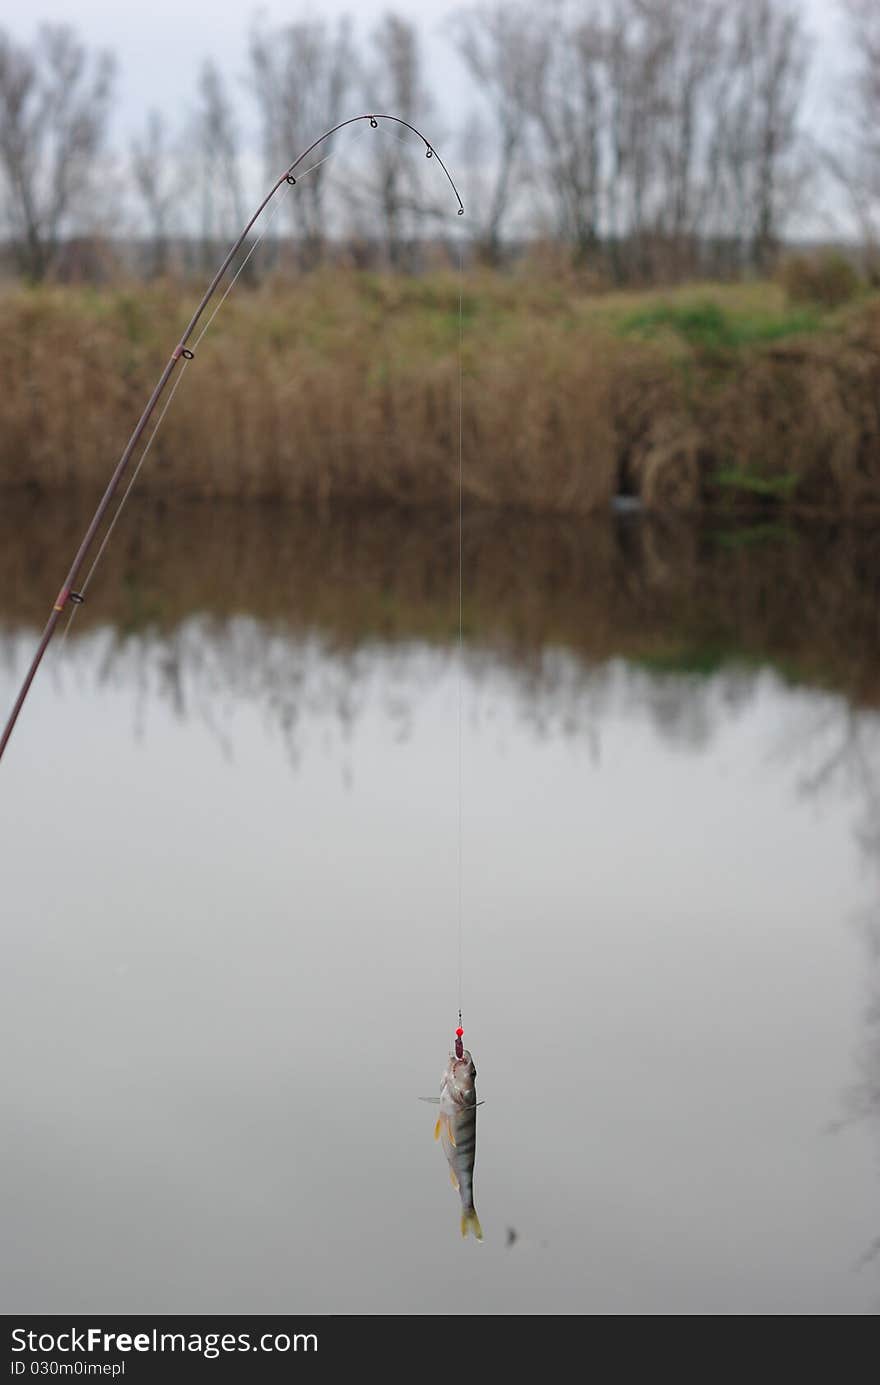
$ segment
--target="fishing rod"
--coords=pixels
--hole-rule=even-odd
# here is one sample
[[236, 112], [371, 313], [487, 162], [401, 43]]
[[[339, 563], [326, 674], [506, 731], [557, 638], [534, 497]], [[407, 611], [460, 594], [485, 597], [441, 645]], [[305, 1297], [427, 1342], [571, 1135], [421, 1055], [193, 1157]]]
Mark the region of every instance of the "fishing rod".
[[464, 215], [464, 207], [456, 186], [443, 160], [423, 133], [405, 119], [388, 114], [365, 114], [348, 118], [325, 132], [302, 152], [278, 179], [251, 217], [221, 263], [164, 368], [107, 485], [55, 601], [39, 643], [0, 738], [0, 759], [4, 753], [31, 686], [63, 612], [70, 605], [81, 605], [85, 599], [84, 592], [76, 590], [77, 579], [134, 452], [179, 362], [189, 363], [196, 354], [187, 344], [194, 330], [228, 269], [258, 219], [281, 187], [296, 185], [296, 170], [313, 151], [339, 131], [366, 120], [374, 130], [383, 121], [405, 127], [423, 142], [427, 159], [435, 158], [442, 169], [458, 203], [458, 216]]

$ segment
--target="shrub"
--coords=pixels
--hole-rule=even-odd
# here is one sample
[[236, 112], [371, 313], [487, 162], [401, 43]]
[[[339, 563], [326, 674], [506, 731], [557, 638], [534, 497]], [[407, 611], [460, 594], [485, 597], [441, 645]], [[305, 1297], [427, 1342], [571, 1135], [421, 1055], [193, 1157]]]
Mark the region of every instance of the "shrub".
[[787, 296], [792, 303], [807, 304], [829, 309], [839, 306], [855, 297], [860, 287], [860, 278], [852, 264], [840, 252], [824, 252], [819, 254], [803, 254], [790, 257], [782, 267], [781, 280]]

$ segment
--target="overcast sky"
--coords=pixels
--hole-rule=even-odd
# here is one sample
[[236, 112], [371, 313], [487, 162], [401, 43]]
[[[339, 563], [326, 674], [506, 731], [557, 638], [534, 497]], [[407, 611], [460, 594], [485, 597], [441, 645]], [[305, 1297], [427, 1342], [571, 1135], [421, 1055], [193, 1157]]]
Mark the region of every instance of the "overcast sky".
[[[434, 125], [445, 139], [449, 129], [461, 130], [477, 99], [450, 42], [450, 17], [462, 7], [460, 0], [321, 0], [320, 6], [291, 0], [267, 0], [262, 4], [224, 5], [215, 0], [152, 0], [134, 9], [112, 0], [38, 0], [33, 8], [6, 6], [0, 24], [20, 39], [30, 39], [40, 21], [72, 22], [91, 46], [112, 49], [119, 63], [112, 137], [117, 146], [127, 146], [129, 136], [142, 125], [150, 107], [161, 107], [175, 126], [175, 107], [180, 103], [182, 116], [190, 105], [195, 78], [204, 59], [211, 56], [231, 82], [255, 160], [258, 146], [255, 113], [245, 94], [248, 65], [248, 35], [256, 14], [263, 14], [271, 23], [282, 23], [306, 13], [315, 16], [356, 15], [356, 33], [363, 38], [382, 15], [390, 10], [414, 19], [421, 27], [430, 88], [442, 107]], [[840, 0], [801, 0], [804, 16], [815, 41], [812, 77], [805, 113], [810, 129], [821, 133], [829, 129], [847, 84], [848, 57], [843, 37]], [[801, 228], [804, 233], [824, 229], [816, 225]], [[460, 152], [453, 147], [448, 157], [457, 158]]]
[[224, 5], [215, 0], [154, 0], [132, 9], [114, 0], [38, 0], [34, 8], [6, 9], [0, 23], [17, 37], [29, 39], [41, 21], [72, 23], [92, 46], [110, 48], [118, 57], [117, 113], [120, 132], [138, 127], [150, 105], [171, 109], [177, 101], [187, 104], [198, 69], [205, 58], [212, 57], [230, 79], [246, 80], [248, 64], [248, 37], [255, 15], [264, 15], [273, 23], [289, 22], [303, 14], [325, 17], [357, 15], [357, 32], [363, 36], [388, 10], [418, 21], [423, 34], [432, 87], [439, 96], [448, 89], [451, 100], [464, 100], [467, 88], [448, 38], [448, 16], [461, 7], [460, 0], [358, 0], [322, 0], [321, 4], [301, 4], [294, 0], [269, 0], [262, 4]]
[[[460, 0], [370, 0], [321, 0], [321, 5], [301, 5], [292, 0], [268, 0], [261, 5], [223, 5], [214, 0], [152, 0], [134, 9], [114, 0], [38, 0], [34, 7], [6, 7], [1, 24], [20, 38], [30, 38], [40, 20], [72, 22], [93, 46], [112, 48], [119, 60], [118, 121], [120, 134], [138, 126], [150, 105], [173, 106], [176, 101], [188, 102], [194, 75], [205, 56], [211, 56], [228, 76], [245, 78], [247, 66], [247, 37], [255, 13], [262, 13], [275, 23], [291, 19], [305, 10], [314, 15], [356, 14], [358, 32], [365, 33], [389, 9], [416, 20], [422, 29], [433, 89], [452, 104], [469, 104], [468, 87], [449, 41], [449, 18], [461, 5]], [[830, 87], [845, 65], [840, 33], [839, 0], [802, 0], [805, 16], [817, 40], [814, 98], [826, 115], [833, 102]]]

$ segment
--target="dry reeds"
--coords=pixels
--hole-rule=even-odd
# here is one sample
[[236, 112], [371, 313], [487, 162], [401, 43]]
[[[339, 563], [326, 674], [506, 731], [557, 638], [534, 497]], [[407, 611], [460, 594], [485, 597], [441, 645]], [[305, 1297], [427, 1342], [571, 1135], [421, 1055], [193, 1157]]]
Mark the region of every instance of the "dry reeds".
[[[468, 276], [464, 288], [464, 441], [467, 496], [486, 505], [579, 515], [601, 508], [622, 488], [656, 509], [761, 505], [848, 510], [880, 503], [880, 310], [870, 303], [829, 314], [786, 316], [781, 289], [709, 289], [708, 307], [687, 290], [668, 297], [592, 296], [571, 285], [488, 274]], [[142, 494], [279, 500], [317, 504], [374, 500], [426, 506], [452, 501], [458, 479], [458, 279], [443, 272], [415, 280], [341, 270], [235, 291], [192, 362], [137, 485]], [[0, 486], [101, 491], [187, 314], [192, 288], [167, 282], [137, 291], [9, 288], [0, 298]]]

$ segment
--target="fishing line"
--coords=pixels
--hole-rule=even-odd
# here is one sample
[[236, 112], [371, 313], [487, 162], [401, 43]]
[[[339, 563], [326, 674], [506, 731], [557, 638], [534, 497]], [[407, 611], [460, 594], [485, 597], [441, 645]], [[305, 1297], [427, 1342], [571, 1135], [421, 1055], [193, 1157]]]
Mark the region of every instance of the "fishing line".
[[[189, 361], [185, 359], [183, 364], [135, 468], [88, 572], [80, 590], [81, 597], [85, 597], [95, 571], [102, 557], [152, 445], [177, 391], [184, 378]], [[70, 615], [63, 630], [56, 661], [61, 658], [71, 625], [82, 602], [72, 603]]]
[[[458, 1025], [456, 1032], [456, 1053], [461, 1057], [463, 1031], [462, 1024], [463, 992], [463, 942], [464, 920], [463, 896], [463, 738], [464, 660], [463, 621], [463, 310], [464, 240], [460, 237], [458, 245], [458, 437], [457, 516], [458, 602], [456, 648], [457, 734], [457, 784], [456, 788], [457, 808], [456, 846], [457, 866], [457, 969]], [[412, 151], [413, 141], [397, 134], [386, 127], [379, 132], [386, 139], [393, 140]], [[380, 204], [378, 196], [372, 193], [372, 200]]]
[[[268, 191], [226, 254], [198, 303], [182, 335], [162, 371], [107, 484], [52, 607], [37, 647], [0, 736], [0, 759], [4, 753], [36, 674], [67, 605], [83, 603], [83, 593], [75, 589], [77, 580], [134, 454], [148, 426], [154, 411], [181, 360], [185, 363], [194, 357], [193, 349], [187, 345], [202, 316], [254, 227], [272, 200], [285, 183], [292, 186], [297, 182], [296, 171], [319, 146], [347, 127], [365, 122], [373, 129], [379, 129], [379, 122], [397, 125], [410, 131], [424, 144], [426, 157], [435, 160], [441, 169], [458, 204], [458, 216], [464, 216], [464, 206], [448, 168], [429, 140], [410, 122], [394, 115], [373, 113], [354, 116], [339, 122], [316, 138], [289, 166]], [[172, 394], [184, 372], [180, 367]], [[323, 159], [308, 167], [307, 173], [319, 165]], [[167, 403], [159, 422], [167, 410]]]
[[272, 223], [278, 215], [285, 204], [288, 189], [282, 189], [282, 195], [268, 216], [263, 230], [243, 259], [237, 270], [201, 331], [193, 344], [193, 352], [197, 349], [232, 290], [251, 257], [259, 247], [267, 234]]
[[[166, 402], [137, 464], [80, 590], [80, 594], [84, 597], [97, 567], [108, 544], [110, 538], [137, 480], [140, 471], [190, 363], [188, 357], [183, 363]], [[286, 204], [291, 185], [285, 184], [281, 191], [281, 195], [266, 217], [262, 231], [254, 241], [194, 342], [191, 350], [195, 353], [236, 284], [249, 261], [266, 237], [273, 223]], [[321, 165], [343, 151], [336, 148], [298, 175], [298, 182]], [[63, 633], [59, 651], [59, 658], [64, 646], [68, 632], [78, 609], [78, 604], [73, 605]], [[360, 140], [367, 131], [361, 131], [348, 142], [348, 147]]]
[[[185, 374], [191, 358], [184, 358], [177, 377], [118, 505], [79, 591], [79, 595], [84, 598], [118, 521], [135, 485], [139, 474]], [[266, 216], [263, 228], [244, 257], [192, 346], [193, 355], [198, 348], [233, 289], [249, 261], [265, 239], [273, 223], [287, 203], [292, 185], [286, 183], [281, 189], [281, 196]], [[299, 174], [296, 181], [300, 181], [320, 166], [361, 140], [367, 133], [366, 129], [357, 133], [344, 145], [331, 151]], [[62, 657], [68, 634], [82, 601], [71, 604], [71, 611], [63, 630], [55, 662]]]
[[463, 615], [463, 294], [464, 252], [463, 239], [459, 243], [458, 366], [458, 411], [459, 415], [458, 446], [458, 646], [457, 654], [458, 680], [458, 987], [459, 1029], [462, 1024], [463, 956], [463, 684], [464, 680]]
[[[264, 239], [272, 222], [284, 206], [292, 185], [287, 184], [281, 189], [282, 196], [268, 216], [263, 230], [243, 260], [200, 333], [193, 346], [194, 351], [200, 344], [251, 257]], [[323, 164], [350, 148], [368, 134], [366, 129], [359, 132], [350, 139], [347, 144], [332, 150], [322, 158], [318, 160], [298, 175], [296, 181], [299, 182]]]

